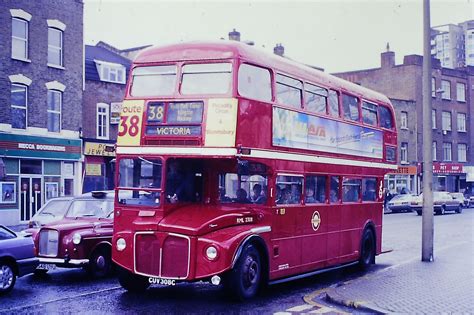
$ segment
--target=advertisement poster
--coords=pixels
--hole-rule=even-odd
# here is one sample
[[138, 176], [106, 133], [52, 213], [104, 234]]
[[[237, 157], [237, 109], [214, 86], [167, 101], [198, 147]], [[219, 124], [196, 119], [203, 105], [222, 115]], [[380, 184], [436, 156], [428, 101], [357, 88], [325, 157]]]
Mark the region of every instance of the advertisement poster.
[[275, 107], [273, 109], [273, 145], [277, 146], [306, 149], [325, 152], [336, 153], [375, 158], [383, 158], [383, 136], [382, 132], [374, 129], [336, 121], [325, 118], [318, 117]]

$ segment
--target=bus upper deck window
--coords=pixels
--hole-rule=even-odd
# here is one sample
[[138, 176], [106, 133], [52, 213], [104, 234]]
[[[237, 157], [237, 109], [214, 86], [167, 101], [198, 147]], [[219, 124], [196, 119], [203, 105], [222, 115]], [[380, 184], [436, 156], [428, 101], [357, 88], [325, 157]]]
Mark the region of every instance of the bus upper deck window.
[[232, 63], [207, 63], [205, 64], [187, 64], [183, 66], [182, 82], [181, 87], [181, 93], [187, 95], [210, 94], [227, 94], [230, 90], [232, 79]]
[[271, 101], [272, 97], [271, 90], [271, 78], [270, 73], [268, 69], [262, 68], [247, 64], [242, 64], [239, 69], [238, 76], [238, 92], [241, 96], [264, 101]]
[[302, 96], [303, 83], [300, 81], [283, 75], [277, 74], [276, 79], [276, 96], [277, 100], [280, 104], [285, 105], [296, 108], [301, 108]]
[[362, 103], [362, 113], [363, 123], [375, 126], [377, 125], [377, 105], [364, 101]]
[[390, 111], [387, 107], [383, 106], [379, 106], [380, 126], [384, 128], [391, 129], [393, 128], [393, 121], [392, 116]]
[[327, 90], [323, 88], [311, 84], [305, 83], [305, 105], [306, 109], [312, 112], [326, 114], [326, 106], [328, 94]]
[[358, 98], [350, 95], [344, 94], [342, 96], [342, 101], [344, 116], [344, 118], [350, 120], [355, 121], [359, 121], [359, 115]]
[[339, 117], [339, 101], [338, 94], [336, 91], [332, 90], [330, 90], [328, 94], [328, 99], [329, 115], [335, 117]]
[[163, 65], [165, 66], [160, 66], [138, 67], [132, 70], [132, 82], [130, 94], [135, 97], [158, 96], [168, 96], [173, 94], [175, 90], [177, 74], [177, 67], [174, 65]]

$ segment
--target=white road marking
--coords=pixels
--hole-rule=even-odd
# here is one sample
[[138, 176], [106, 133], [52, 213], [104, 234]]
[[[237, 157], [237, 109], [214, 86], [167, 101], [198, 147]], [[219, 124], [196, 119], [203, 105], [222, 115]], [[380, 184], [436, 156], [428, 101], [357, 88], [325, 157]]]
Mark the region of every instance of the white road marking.
[[301, 305], [297, 306], [287, 309], [287, 311], [292, 312], [300, 312], [313, 308], [313, 305], [303, 304], [305, 305]]

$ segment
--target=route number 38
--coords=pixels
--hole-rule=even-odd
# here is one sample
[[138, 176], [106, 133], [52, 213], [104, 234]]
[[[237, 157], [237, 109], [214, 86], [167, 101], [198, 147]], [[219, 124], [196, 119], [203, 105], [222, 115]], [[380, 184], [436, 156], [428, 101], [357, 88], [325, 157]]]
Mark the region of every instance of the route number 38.
[[140, 129], [139, 126], [140, 119], [138, 115], [128, 116], [124, 116], [123, 114], [120, 118], [120, 124], [118, 134], [118, 136], [122, 137], [128, 134], [129, 136], [134, 137], [138, 135]]

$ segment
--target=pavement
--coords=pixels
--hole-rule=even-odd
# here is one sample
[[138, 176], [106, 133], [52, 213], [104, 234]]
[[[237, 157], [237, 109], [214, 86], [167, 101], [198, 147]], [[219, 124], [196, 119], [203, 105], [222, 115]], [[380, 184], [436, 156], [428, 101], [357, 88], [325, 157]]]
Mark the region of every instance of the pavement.
[[422, 262], [420, 258], [409, 261], [372, 272], [368, 272], [364, 276], [334, 286], [325, 291], [325, 297], [326, 301], [355, 309], [355, 312], [384, 314], [391, 313], [421, 313], [428, 314], [451, 313], [474, 314], [474, 240], [472, 234], [468, 241], [460, 242], [436, 249], [434, 262]]

